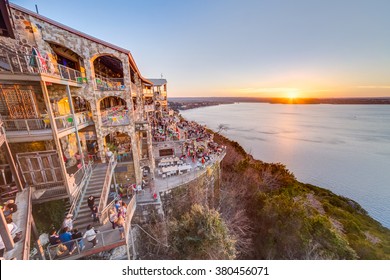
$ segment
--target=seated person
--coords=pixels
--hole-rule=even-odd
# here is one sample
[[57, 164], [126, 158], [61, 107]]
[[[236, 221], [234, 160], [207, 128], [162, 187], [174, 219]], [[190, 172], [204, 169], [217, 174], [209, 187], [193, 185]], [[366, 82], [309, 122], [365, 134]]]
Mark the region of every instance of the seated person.
[[54, 228], [48, 233], [50, 234], [49, 239], [49, 241], [51, 245], [55, 245], [61, 243], [61, 241], [58, 234], [57, 233], [56, 229]]
[[3, 209], [3, 213], [5, 217], [7, 217], [11, 215], [17, 211], [17, 206], [14, 201], [15, 200], [8, 200], [5, 204]]

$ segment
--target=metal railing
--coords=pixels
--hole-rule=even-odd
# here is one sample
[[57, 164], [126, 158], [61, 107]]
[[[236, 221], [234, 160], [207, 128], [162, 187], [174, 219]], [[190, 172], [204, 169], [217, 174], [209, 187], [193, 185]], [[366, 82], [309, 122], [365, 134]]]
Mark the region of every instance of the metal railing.
[[156, 174], [155, 181], [154, 179], [155, 184], [158, 184], [160, 190], [166, 191], [191, 182], [197, 179], [201, 176], [208, 172], [208, 167], [212, 166], [216, 163], [222, 161], [226, 154], [226, 150], [223, 150], [219, 155], [215, 154], [212, 159], [204, 164], [204, 166], [196, 167], [195, 170], [185, 173], [181, 175], [176, 175], [171, 178], [169, 177], [165, 178], [157, 177], [160, 175]]
[[[97, 250], [99, 253], [99, 248], [123, 242], [120, 238], [120, 234], [118, 229], [111, 229], [105, 231], [99, 232], [99, 230], [96, 234], [96, 239], [98, 242], [94, 248], [91, 243], [86, 240], [88, 239], [81, 238], [75, 239], [67, 242], [54, 245], [49, 245], [46, 249], [47, 254], [50, 260], [59, 259], [65, 259], [79, 255], [83, 253], [86, 253], [92, 249]], [[71, 255], [67, 249], [62, 256], [57, 256], [58, 247], [61, 245], [67, 245], [67, 247], [74, 249]], [[85, 245], [85, 249], [81, 251], [81, 245]]]
[[76, 112], [75, 116], [78, 125], [81, 125], [92, 122], [92, 117], [91, 119], [90, 112], [88, 111], [85, 111], [77, 113]]
[[153, 96], [154, 94], [152, 90], [150, 90], [144, 89], [143, 92], [144, 95], [147, 96]]
[[119, 199], [119, 195], [115, 194], [112, 201], [104, 207], [104, 209], [99, 214], [100, 223], [103, 224], [105, 224], [109, 219], [109, 210], [113, 208], [114, 208], [115, 202], [115, 200]]
[[131, 228], [131, 222], [136, 209], [137, 202], [136, 197], [136, 195], [133, 195], [133, 196], [128, 204], [126, 214], [125, 223], [124, 228], [125, 226], [126, 240], [128, 243], [128, 235], [129, 231]]
[[55, 120], [57, 127], [58, 130], [67, 129], [75, 126], [75, 121], [77, 121], [77, 124], [80, 125], [88, 123], [91, 121], [91, 117], [89, 116], [88, 112], [81, 112], [83, 113], [78, 113], [74, 115], [74, 118], [71, 114], [63, 116], [56, 117]]
[[0, 114], [0, 148], [5, 141], [5, 134], [3, 126], [3, 122]]
[[40, 130], [50, 128], [50, 123], [49, 119], [44, 118], [41, 118], [37, 119], [4, 119], [3, 121], [4, 123], [4, 127], [6, 131], [27, 131], [29, 135], [31, 131]]
[[95, 89], [100, 90], [106, 91], [119, 90], [125, 90], [126, 88], [123, 78], [110, 78], [95, 74], [95, 80], [94, 78], [95, 84]]
[[67, 129], [73, 127], [74, 127], [74, 120], [73, 115], [67, 115], [63, 116], [60, 116], [55, 118], [55, 122], [58, 130]]
[[75, 191], [73, 192], [72, 196], [73, 198], [71, 206], [68, 212], [68, 213], [73, 215], [73, 217], [74, 221], [77, 217], [85, 194], [86, 189], [86, 185], [87, 186], [92, 173], [92, 162], [88, 162], [86, 166], [79, 170], [74, 174], [75, 180], [77, 186]]
[[0, 71], [7, 72], [16, 73], [39, 74], [46, 74], [57, 77], [62, 79], [69, 80], [79, 83], [83, 83], [84, 80], [82, 76], [80, 71], [61, 65], [56, 62], [38, 55], [24, 55], [5, 52], [0, 54]]
[[113, 173], [116, 165], [117, 165], [117, 160], [115, 156], [112, 156], [109, 161], [107, 169], [101, 195], [98, 207], [98, 213], [102, 213], [102, 212], [106, 205], [108, 197], [109, 191]]
[[[50, 123], [50, 119], [46, 117], [47, 118], [25, 119], [3, 119], [4, 127], [6, 131], [27, 131], [28, 135], [32, 131], [50, 129], [51, 127]], [[75, 126], [73, 115], [67, 115], [65, 116], [60, 116], [55, 118], [55, 120], [58, 130], [67, 129]], [[75, 114], [75, 119], [77, 120], [77, 124], [80, 125], [91, 122], [92, 120], [88, 113], [89, 112], [83, 112]]]
[[155, 110], [155, 106], [153, 105], [145, 105], [144, 108], [145, 112], [154, 111]]
[[128, 115], [127, 111], [123, 110], [124, 111], [117, 111], [117, 114], [115, 115], [110, 115], [102, 116], [102, 126], [114, 126], [129, 125], [130, 123], [130, 119]]

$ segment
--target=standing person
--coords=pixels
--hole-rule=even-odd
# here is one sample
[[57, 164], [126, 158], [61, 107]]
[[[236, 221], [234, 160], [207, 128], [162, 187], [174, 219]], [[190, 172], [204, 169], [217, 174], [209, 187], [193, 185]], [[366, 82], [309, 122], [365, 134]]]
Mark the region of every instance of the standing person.
[[91, 194], [88, 198], [87, 203], [88, 201], [88, 206], [91, 210], [92, 212], [92, 209], [95, 203], [95, 199], [97, 199], [92, 195]]
[[95, 230], [93, 226], [90, 223], [87, 227], [87, 229], [83, 237], [83, 238], [87, 238], [87, 241], [93, 244], [92, 248], [95, 247], [98, 242], [97, 238], [96, 240], [97, 235]]
[[113, 155], [113, 153], [109, 148], [106, 154], [107, 160], [108, 163]]
[[77, 227], [76, 229], [75, 227], [72, 232], [72, 240], [77, 240], [77, 241], [79, 245], [79, 247], [81, 251], [84, 250], [85, 247], [84, 242], [82, 238], [83, 236], [82, 232], [78, 231]]
[[122, 238], [123, 240], [125, 236], [124, 233], [124, 227], [125, 221], [123, 217], [121, 216], [120, 215], [117, 221], [118, 228], [119, 230], [121, 240]]
[[68, 227], [64, 227], [66, 228], [63, 228], [62, 232], [59, 237], [59, 238], [61, 241], [67, 248], [69, 252], [69, 255], [71, 255], [73, 251], [74, 247], [74, 243], [72, 240], [72, 235]]
[[115, 229], [117, 220], [118, 220], [118, 217], [116, 212], [112, 207], [109, 211], [109, 219], [112, 225], [112, 229]]
[[63, 226], [63, 228], [67, 227], [70, 232], [73, 228], [73, 222], [72, 218], [74, 216], [71, 214], [67, 214], [63, 222], [62, 228]]
[[93, 207], [91, 209], [93, 220], [93, 222], [97, 222], [99, 221], [98, 216], [98, 207], [95, 205], [93, 205]]
[[118, 213], [120, 206], [121, 208], [121, 202], [119, 200], [115, 200], [115, 208]]
[[127, 205], [126, 203], [122, 201], [122, 205], [121, 205], [120, 209], [122, 213], [123, 218], [125, 218], [127, 210]]

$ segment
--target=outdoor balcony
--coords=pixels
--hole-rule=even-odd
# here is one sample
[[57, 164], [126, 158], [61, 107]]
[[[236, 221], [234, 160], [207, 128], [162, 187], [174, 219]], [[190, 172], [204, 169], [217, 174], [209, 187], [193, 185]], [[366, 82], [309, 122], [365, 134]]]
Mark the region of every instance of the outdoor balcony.
[[100, 76], [102, 75], [95, 74], [95, 88], [96, 90], [107, 91], [122, 91], [126, 89], [126, 87], [124, 83], [124, 79], [122, 78], [111, 78]]
[[[8, 141], [13, 143], [30, 141], [49, 140], [53, 139], [52, 131], [50, 121], [48, 118], [40, 118], [36, 119], [3, 119], [4, 126], [7, 136]], [[57, 127], [58, 131], [58, 135], [60, 138], [64, 136], [76, 132], [75, 124], [77, 124], [79, 130], [93, 124], [91, 117], [89, 116], [89, 112], [83, 112], [75, 114], [75, 118], [71, 115], [56, 117], [55, 120]]]
[[[86, 80], [82, 76], [81, 72], [71, 68], [67, 67], [49, 59], [43, 57], [39, 55], [26, 55], [10, 53], [6, 52], [2, 52], [0, 55], [0, 75], [4, 74], [19, 75], [23, 74], [32, 76], [32, 77], [40, 75], [48, 76], [54, 78], [74, 82], [77, 84], [81, 84]], [[25, 80], [25, 76], [23, 79]], [[37, 81], [40, 79], [36, 79]]]
[[116, 106], [108, 108], [105, 110], [101, 111], [102, 121], [102, 126], [118, 126], [129, 125], [130, 123], [130, 119], [128, 115], [128, 108], [127, 110], [125, 106]]

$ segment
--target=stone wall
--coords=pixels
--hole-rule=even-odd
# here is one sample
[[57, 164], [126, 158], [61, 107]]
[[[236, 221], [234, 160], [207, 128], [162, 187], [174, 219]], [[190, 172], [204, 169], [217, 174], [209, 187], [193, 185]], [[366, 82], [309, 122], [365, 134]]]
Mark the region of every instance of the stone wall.
[[[91, 108], [92, 118], [95, 124], [97, 136], [97, 141], [100, 153], [100, 158], [105, 162], [105, 155], [104, 138], [107, 134], [118, 131], [128, 134], [131, 138], [136, 179], [137, 183], [141, 183], [141, 169], [139, 163], [139, 143], [134, 130], [134, 124], [139, 115], [143, 115], [142, 92], [142, 82], [139, 75], [135, 70], [132, 64], [129, 52], [125, 50], [97, 40], [90, 39], [91, 37], [85, 36], [80, 32], [72, 30], [68, 28], [61, 28], [60, 25], [43, 20], [38, 16], [21, 11], [16, 8], [11, 8], [11, 15], [15, 24], [15, 39], [0, 37], [0, 43], [8, 48], [23, 54], [31, 54], [33, 46], [43, 53], [47, 53], [49, 57], [55, 54], [50, 44], [55, 44], [69, 49], [78, 55], [80, 64], [85, 72], [86, 82], [80, 87], [70, 87], [72, 96], [79, 96], [90, 103]], [[95, 90], [94, 83], [94, 66], [93, 61], [98, 57], [103, 55], [112, 56], [119, 60], [122, 64], [125, 90], [105, 91]], [[119, 127], [102, 127], [100, 108], [100, 100], [110, 96], [115, 96], [125, 99], [130, 121], [130, 125]], [[66, 91], [66, 86], [54, 84], [48, 85], [49, 96], [52, 102], [67, 96]], [[138, 102], [137, 116], [133, 109], [133, 95]], [[154, 162], [151, 160], [151, 169], [154, 169]]]
[[193, 204], [198, 204], [212, 208], [218, 207], [220, 196], [220, 188], [221, 176], [220, 161], [211, 166], [207, 167], [206, 171], [196, 179], [168, 191], [159, 192], [160, 200], [155, 202], [137, 204], [137, 208], [135, 214], [134, 223], [147, 223], [173, 216], [176, 217], [188, 211]]

